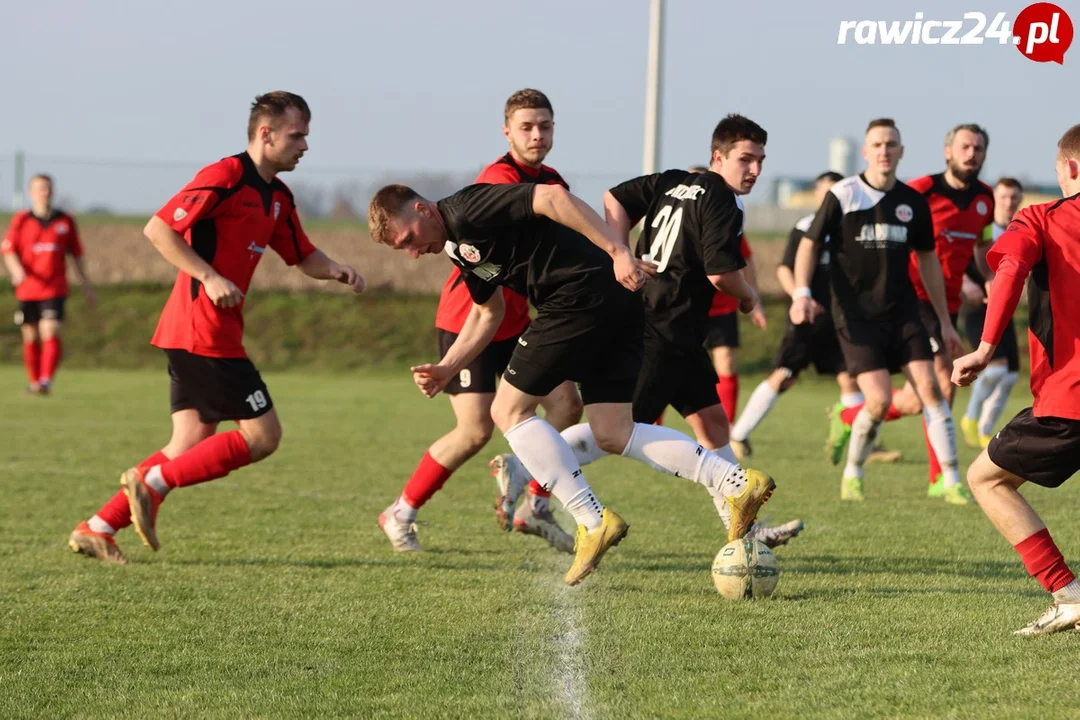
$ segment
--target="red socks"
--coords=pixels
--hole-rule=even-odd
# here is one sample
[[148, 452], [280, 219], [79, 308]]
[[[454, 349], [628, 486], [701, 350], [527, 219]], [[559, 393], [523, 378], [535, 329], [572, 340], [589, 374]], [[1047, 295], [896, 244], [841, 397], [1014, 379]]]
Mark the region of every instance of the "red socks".
[[[849, 408], [845, 408], [841, 413], [841, 419], [845, 425], [852, 425], [859, 411], [864, 407], [865, 403], [861, 403]], [[886, 422], [896, 420], [904, 416], [890, 403], [884, 421]]]
[[61, 358], [62, 352], [61, 342], [59, 337], [55, 337], [43, 341], [42, 346], [40, 370], [38, 382], [44, 384], [51, 383]]
[[734, 422], [736, 410], [739, 386], [738, 374], [733, 375], [718, 375], [719, 381], [716, 387], [720, 401], [728, 418], [729, 422]]
[[31, 385], [38, 386], [40, 374], [41, 354], [42, 348], [40, 343], [23, 343], [23, 357], [28, 379]]
[[1039, 581], [1046, 590], [1053, 593], [1069, 584], [1076, 578], [1066, 564], [1061, 553], [1048, 532], [1045, 528], [1014, 546], [1030, 575]]
[[166, 485], [171, 489], [199, 484], [222, 477], [235, 470], [251, 463], [250, 451], [242, 434], [238, 429], [227, 432], [216, 434], [200, 442], [192, 448], [174, 459], [161, 464], [161, 473]]
[[439, 491], [454, 471], [444, 468], [426, 452], [402, 491], [402, 496], [407, 504], [414, 509], [420, 509], [435, 493]]
[[[131, 524], [129, 502], [123, 491], [119, 491], [95, 514], [117, 531]], [[145, 473], [150, 468], [168, 461], [167, 457], [159, 451], [146, 459], [138, 465], [139, 470]]]

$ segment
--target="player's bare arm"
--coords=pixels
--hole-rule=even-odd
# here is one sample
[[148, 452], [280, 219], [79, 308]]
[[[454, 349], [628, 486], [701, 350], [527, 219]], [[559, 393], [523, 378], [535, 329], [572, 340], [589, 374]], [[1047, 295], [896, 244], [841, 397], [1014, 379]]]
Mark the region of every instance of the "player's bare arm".
[[759, 306], [759, 297], [751, 284], [747, 280], [742, 270], [735, 270], [730, 272], [717, 275], [711, 275], [707, 276], [711, 284], [718, 290], [738, 299], [740, 312], [748, 314], [754, 311]]
[[546, 217], [582, 234], [613, 258], [616, 278], [626, 288], [635, 291], [641, 287], [648, 276], [655, 276], [655, 266], [651, 263], [635, 259], [632, 255], [625, 239], [621, 237], [586, 203], [558, 185], [538, 185], [533, 196], [533, 210], [536, 215]]
[[757, 281], [756, 270], [753, 258], [748, 258], [746, 267], [742, 271], [747, 282], [756, 295], [756, 302], [749, 313], [752, 322], [757, 328], [764, 329], [767, 327], [767, 319], [761, 303], [759, 286]]
[[603, 200], [606, 222], [612, 229], [624, 242], [629, 248], [629, 235], [632, 228], [641, 218], [631, 218], [625, 208], [610, 191], [606, 191]]
[[502, 322], [505, 312], [505, 301], [501, 289], [496, 289], [489, 300], [483, 304], [474, 303], [460, 333], [438, 364], [425, 364], [412, 367], [415, 383], [426, 396], [433, 397], [446, 387], [449, 381], [477, 357], [490, 342]]
[[316, 250], [301, 262], [298, 266], [303, 273], [313, 278], [323, 280], [335, 280], [350, 287], [356, 293], [362, 292], [365, 288], [365, 282], [361, 275], [351, 266], [336, 263], [320, 250]]
[[90, 307], [94, 307], [96, 303], [96, 296], [94, 292], [92, 284], [85, 266], [85, 262], [83, 256], [73, 256], [73, 258], [77, 273], [80, 279], [84, 295]]
[[26, 278], [25, 270], [17, 257], [14, 253], [3, 253], [3, 260], [14, 287], [18, 287]]
[[794, 286], [792, 290], [792, 304], [789, 312], [792, 323], [797, 325], [808, 323], [812, 323], [815, 317], [815, 308], [809, 289], [813, 274], [818, 258], [818, 250], [816, 242], [808, 237], [803, 237], [798, 247], [794, 265]]
[[940, 263], [935, 250], [926, 250], [916, 251], [916, 257], [924, 288], [929, 296], [942, 329], [942, 336], [949, 354], [953, 357], [957, 357], [963, 354], [963, 345], [949, 315], [945, 292], [944, 277]]
[[157, 216], [153, 216], [144, 229], [144, 234], [167, 261], [175, 267], [201, 282], [208, 297], [218, 307], [229, 308], [239, 305], [243, 298], [243, 294], [235, 284], [223, 277], [195, 252], [183, 237]]
[[777, 279], [784, 293], [790, 297], [793, 296], [795, 286], [793, 270], [782, 264], [777, 267], [776, 273]]

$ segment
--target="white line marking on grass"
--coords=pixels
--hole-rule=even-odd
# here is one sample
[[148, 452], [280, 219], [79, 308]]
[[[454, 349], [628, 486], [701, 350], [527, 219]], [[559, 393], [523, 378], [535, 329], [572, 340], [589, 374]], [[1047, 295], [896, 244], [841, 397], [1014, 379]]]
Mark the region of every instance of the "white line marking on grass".
[[582, 615], [575, 590], [564, 585], [559, 581], [553, 598], [552, 615], [555, 633], [554, 640], [557, 650], [557, 665], [553, 674], [556, 696], [564, 707], [568, 718], [586, 720], [594, 716], [588, 701], [587, 673], [585, 661], [586, 635], [582, 621]]

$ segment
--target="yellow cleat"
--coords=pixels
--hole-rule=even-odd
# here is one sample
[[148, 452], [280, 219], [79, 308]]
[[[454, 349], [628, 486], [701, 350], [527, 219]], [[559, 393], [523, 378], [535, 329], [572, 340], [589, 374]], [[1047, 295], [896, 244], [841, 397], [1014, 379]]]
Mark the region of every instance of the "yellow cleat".
[[603, 509], [601, 526], [591, 531], [587, 530], [584, 526], [578, 525], [575, 543], [575, 558], [564, 579], [566, 584], [572, 586], [579, 584], [583, 579], [595, 570], [605, 553], [620, 542], [627, 534], [629, 526], [621, 517], [608, 509]]
[[728, 496], [724, 498], [730, 510], [730, 520], [728, 538], [729, 542], [740, 539], [748, 533], [754, 524], [760, 507], [770, 498], [776, 487], [775, 482], [771, 477], [757, 470], [745, 469], [746, 475], [746, 487], [738, 496]]
[[980, 447], [980, 437], [978, 431], [978, 424], [977, 419], [969, 418], [966, 415], [961, 418], [960, 427], [965, 443], [968, 447], [975, 448]]
[[979, 447], [982, 449], [986, 449], [992, 440], [992, 436], [988, 436], [980, 435], [978, 439], [979, 441]]

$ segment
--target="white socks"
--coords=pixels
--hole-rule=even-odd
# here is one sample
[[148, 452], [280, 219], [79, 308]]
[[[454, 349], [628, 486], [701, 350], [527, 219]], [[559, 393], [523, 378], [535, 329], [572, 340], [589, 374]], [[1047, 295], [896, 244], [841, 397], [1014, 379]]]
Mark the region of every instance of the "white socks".
[[844, 477], [863, 477], [863, 466], [867, 458], [872, 451], [877, 434], [882, 421], [875, 421], [867, 408], [863, 407], [857, 414], [852, 424], [852, 429], [849, 444], [847, 464], [844, 471]]
[[591, 530], [600, 526], [602, 506], [594, 497], [571, 447], [549, 423], [537, 416], [533, 416], [507, 430], [504, 434], [514, 453], [531, 475], [543, 487], [551, 492], [571, 514], [577, 523]]
[[1067, 585], [1052, 594], [1056, 602], [1067, 604], [1080, 603], [1080, 583], [1075, 579]]
[[957, 458], [956, 439], [955, 428], [948, 403], [944, 399], [935, 405], [924, 405], [924, 416], [927, 422], [927, 434], [942, 470], [946, 488], [958, 484], [960, 480]]
[[598, 448], [591, 428], [588, 423], [579, 423], [564, 430], [561, 434], [563, 438], [570, 446], [580, 466], [585, 466], [609, 454]]
[[415, 508], [408, 504], [402, 494], [394, 504], [391, 511], [394, 516], [402, 522], [411, 523], [415, 522], [419, 508]]
[[755, 389], [731, 430], [731, 439], [737, 441], [744, 442], [771, 410], [779, 395], [766, 381], [762, 381]]
[[145, 472], [144, 479], [146, 484], [163, 498], [167, 495], [170, 490], [169, 486], [165, 482], [162, 474], [160, 465], [156, 465]]
[[984, 369], [972, 386], [971, 393], [965, 416], [972, 420], [978, 420], [983, 412], [985, 402], [995, 390], [999, 382], [1007, 372], [1007, 367], [999, 364], [991, 364]]
[[115, 535], [116, 530], [96, 514], [88, 520], [88, 526], [93, 532], [102, 533], [106, 533], [111, 535]]
[[1012, 390], [1018, 380], [1018, 372], [1006, 372], [1000, 378], [989, 397], [983, 404], [981, 413], [979, 417], [979, 424], [978, 431], [980, 435], [988, 437], [993, 434], [993, 429], [1005, 408]]
[[707, 487], [712, 492], [726, 496], [740, 492], [745, 485], [745, 473], [736, 465], [705, 449], [685, 435], [667, 427], [641, 423], [635, 423], [630, 439], [622, 455], [636, 460], [667, 474], [685, 478]]
[[854, 392], [850, 393], [842, 393], [840, 397], [840, 403], [845, 408], [851, 408], [863, 403], [865, 400], [863, 394], [860, 392]]

